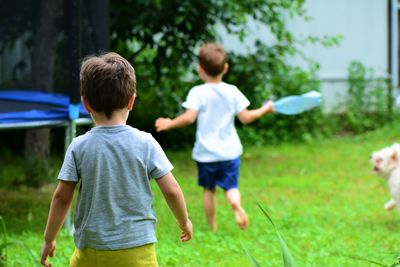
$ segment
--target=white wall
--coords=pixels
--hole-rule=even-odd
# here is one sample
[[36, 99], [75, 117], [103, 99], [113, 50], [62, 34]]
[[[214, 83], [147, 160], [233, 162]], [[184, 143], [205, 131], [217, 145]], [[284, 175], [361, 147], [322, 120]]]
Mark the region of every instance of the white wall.
[[342, 35], [343, 37], [339, 47], [325, 48], [320, 45], [310, 45], [304, 49], [304, 52], [321, 63], [321, 69], [320, 74], [322, 78], [326, 77], [331, 78], [346, 77], [346, 70], [349, 64], [353, 60], [358, 60], [367, 66], [373, 67], [378, 72], [383, 73], [387, 72], [388, 62], [388, 12], [387, 1], [383, 0], [306, 0], [306, 8], [309, 14], [313, 18], [311, 21], [305, 22], [298, 19], [288, 20], [289, 29], [297, 36], [302, 36], [313, 35], [317, 36], [332, 35]]
[[[315, 36], [319, 37], [341, 35], [342, 38], [338, 47], [324, 47], [320, 44], [304, 46], [301, 50], [308, 56], [320, 63], [321, 68], [318, 75], [321, 80], [321, 91], [324, 99], [326, 112], [332, 111], [339, 101], [346, 96], [347, 84], [347, 69], [351, 61], [361, 61], [365, 66], [373, 68], [376, 75], [386, 76], [388, 69], [388, 38], [389, 34], [388, 19], [388, 4], [386, 0], [306, 0], [305, 6], [308, 14], [313, 19], [308, 22], [298, 18], [287, 19], [288, 29], [297, 37]], [[245, 53], [251, 51], [256, 37], [268, 43], [274, 42], [269, 30], [250, 21], [249, 36], [242, 45], [237, 38], [229, 35], [221, 28], [221, 39], [227, 49]], [[306, 63], [299, 58], [291, 58], [290, 63], [306, 67]]]
[[[334, 47], [326, 48], [321, 45], [309, 45], [303, 49], [304, 53], [320, 63], [321, 68], [318, 74], [322, 82], [321, 89], [324, 99], [326, 111], [331, 111], [344, 96], [347, 89], [346, 79], [347, 77], [347, 69], [351, 61], [355, 60], [360, 61], [366, 66], [374, 69], [375, 75], [386, 76], [388, 69], [389, 30], [388, 23], [388, 10], [387, 1], [383, 0], [306, 0], [306, 8], [309, 15], [314, 18], [311, 21], [305, 22], [298, 19], [288, 20], [289, 29], [297, 36], [302, 36], [313, 35], [317, 36], [332, 35], [342, 35], [339, 47]], [[302, 61], [298, 59], [293, 59], [293, 63], [303, 65]]]
[[235, 51], [236, 53], [240, 53], [245, 54], [254, 52], [255, 47], [254, 45], [256, 40], [259, 40], [267, 44], [276, 43], [275, 37], [271, 33], [270, 29], [264, 25], [256, 22], [251, 18], [249, 18], [247, 27], [246, 36], [242, 43], [236, 35], [228, 34], [224, 27], [220, 26], [217, 26], [217, 32], [219, 33], [219, 37], [217, 41], [221, 42], [224, 46], [227, 51]]

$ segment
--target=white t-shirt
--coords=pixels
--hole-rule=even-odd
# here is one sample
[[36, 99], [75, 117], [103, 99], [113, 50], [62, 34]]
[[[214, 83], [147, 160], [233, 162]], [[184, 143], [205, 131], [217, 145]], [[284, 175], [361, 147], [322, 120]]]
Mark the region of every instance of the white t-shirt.
[[242, 153], [243, 149], [234, 124], [236, 114], [248, 107], [250, 103], [248, 99], [242, 94], [236, 86], [235, 86], [223, 82], [219, 83], [207, 83], [194, 87], [190, 90], [185, 102], [182, 104], [185, 108], [194, 110], [198, 112], [197, 123], [196, 139], [192, 154], [194, 160], [200, 162], [213, 162], [231, 160], [239, 157]]

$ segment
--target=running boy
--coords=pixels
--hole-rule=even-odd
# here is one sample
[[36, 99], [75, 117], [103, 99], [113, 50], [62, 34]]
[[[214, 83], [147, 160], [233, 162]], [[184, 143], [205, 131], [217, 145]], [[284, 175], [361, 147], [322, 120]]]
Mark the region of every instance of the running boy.
[[185, 201], [181, 190], [171, 172], [172, 166], [160, 146], [151, 135], [126, 125], [127, 118], [133, 107], [136, 94], [136, 79], [133, 67], [123, 58], [115, 53], [108, 53], [98, 57], [94, 56], [86, 59], [81, 66], [80, 79], [82, 101], [87, 111], [91, 114], [96, 126], [85, 134], [74, 139], [67, 150], [63, 164], [58, 177], [59, 182], [53, 196], [41, 251], [41, 263], [45, 266], [53, 266], [47, 260], [48, 256], [53, 257], [56, 244], [56, 237], [64, 221], [72, 200], [76, 185], [80, 181], [74, 224], [75, 228], [74, 239], [76, 247], [70, 261], [70, 266], [76, 267], [97, 266], [130, 266], [158, 266], [155, 250], [156, 237], [155, 233], [156, 217], [152, 208], [152, 194], [150, 186], [150, 177], [155, 179], [177, 221], [178, 225], [182, 232], [180, 239], [184, 242], [191, 239], [192, 225], [188, 217]]
[[234, 125], [235, 116], [244, 124], [250, 123], [266, 114], [274, 111], [271, 101], [258, 109], [250, 110], [246, 109], [250, 103], [246, 97], [239, 91], [237, 87], [223, 82], [222, 78], [228, 70], [227, 57], [223, 47], [213, 43], [206, 43], [200, 49], [198, 57], [199, 62], [198, 73], [204, 84], [192, 88], [183, 104], [186, 111], [174, 119], [166, 118], [158, 118], [154, 124], [158, 132], [186, 126], [193, 123], [197, 119], [196, 141], [193, 150], [192, 157], [196, 161], [198, 169], [198, 184], [204, 188], [203, 199], [203, 205], [207, 221], [212, 231], [217, 231], [216, 212], [216, 185], [224, 190], [226, 198], [232, 207], [236, 222], [241, 229], [245, 229], [249, 223], [248, 217], [241, 205], [240, 193], [238, 189], [239, 168], [242, 151], [242, 146]]

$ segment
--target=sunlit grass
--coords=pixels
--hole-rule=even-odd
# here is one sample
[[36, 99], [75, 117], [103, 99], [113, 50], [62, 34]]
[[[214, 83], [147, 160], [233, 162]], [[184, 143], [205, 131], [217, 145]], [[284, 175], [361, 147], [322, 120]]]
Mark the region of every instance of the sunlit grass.
[[[253, 147], [245, 143], [245, 152], [242, 158], [240, 187], [243, 199], [243, 204], [249, 215], [251, 222], [249, 229], [245, 231], [240, 231], [234, 221], [230, 208], [220, 191], [218, 195], [218, 217], [219, 229], [216, 234], [210, 232], [206, 225], [201, 204], [202, 190], [197, 186], [195, 165], [190, 158], [190, 151], [174, 152], [167, 151], [168, 156], [175, 166], [174, 173], [184, 191], [194, 228], [194, 237], [190, 242], [183, 244], [179, 242], [179, 230], [157, 187], [153, 184], [155, 198], [154, 207], [158, 216], [158, 240], [157, 250], [160, 266], [253, 266], [243, 247], [263, 266], [283, 266], [280, 244], [271, 225], [257, 206], [258, 202], [267, 209], [280, 233], [286, 242], [298, 266], [341, 266], [352, 267], [377, 265], [348, 258], [344, 255], [355, 255], [388, 265], [392, 264], [400, 254], [398, 243], [400, 228], [400, 215], [397, 211], [385, 212], [382, 205], [390, 198], [386, 182], [372, 173], [368, 159], [372, 151], [400, 140], [400, 125], [396, 124], [378, 131], [355, 137], [345, 137], [299, 144], [284, 144], [276, 146]], [[35, 255], [39, 254], [48, 207], [54, 184], [39, 191], [29, 190], [14, 190], [0, 191], [0, 214], [6, 221], [10, 239], [23, 240]], [[64, 231], [59, 238], [54, 262], [56, 266], [68, 266], [69, 257], [74, 249], [72, 238]], [[10, 248], [8, 252], [10, 266], [23, 266], [29, 260], [16, 248]]]

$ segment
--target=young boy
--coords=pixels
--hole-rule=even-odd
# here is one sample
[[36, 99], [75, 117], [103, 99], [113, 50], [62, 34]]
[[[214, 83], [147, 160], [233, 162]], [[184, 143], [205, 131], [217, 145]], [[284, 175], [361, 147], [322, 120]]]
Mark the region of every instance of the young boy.
[[133, 67], [123, 58], [115, 53], [108, 53], [98, 57], [89, 57], [82, 63], [80, 77], [82, 102], [92, 117], [96, 126], [84, 135], [74, 139], [67, 150], [63, 164], [58, 177], [59, 181], [52, 200], [41, 253], [41, 263], [45, 266], [53, 266], [47, 260], [48, 256], [53, 257], [56, 244], [56, 237], [64, 221], [72, 200], [76, 184], [80, 183], [74, 223], [75, 229], [74, 237], [76, 248], [70, 260], [70, 267], [98, 266], [141, 266], [158, 266], [155, 250], [156, 237], [155, 232], [156, 217], [152, 208], [152, 195], [149, 178], [155, 179], [177, 221], [178, 225], [182, 232], [180, 239], [184, 242], [190, 240], [192, 235], [192, 224], [188, 217], [185, 201], [180, 188], [171, 172], [172, 166], [160, 146], [151, 135], [126, 125], [127, 118], [133, 107], [136, 94], [136, 80]]
[[192, 88], [183, 104], [186, 111], [174, 119], [160, 118], [156, 120], [155, 127], [158, 132], [193, 124], [197, 117], [196, 141], [193, 150], [192, 157], [196, 161], [198, 169], [198, 184], [204, 188], [203, 199], [203, 205], [207, 222], [213, 232], [217, 230], [216, 213], [216, 185], [224, 190], [226, 198], [232, 207], [236, 222], [241, 229], [248, 227], [249, 221], [245, 211], [242, 207], [238, 185], [240, 158], [242, 151], [242, 146], [234, 125], [235, 115], [244, 124], [250, 123], [267, 113], [274, 111], [271, 101], [258, 109], [250, 110], [246, 109], [250, 103], [246, 97], [235, 86], [222, 82], [222, 78], [228, 70], [227, 57], [223, 47], [213, 43], [206, 43], [200, 49], [198, 57], [199, 62], [198, 73], [204, 84]]

